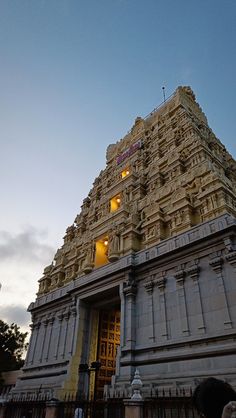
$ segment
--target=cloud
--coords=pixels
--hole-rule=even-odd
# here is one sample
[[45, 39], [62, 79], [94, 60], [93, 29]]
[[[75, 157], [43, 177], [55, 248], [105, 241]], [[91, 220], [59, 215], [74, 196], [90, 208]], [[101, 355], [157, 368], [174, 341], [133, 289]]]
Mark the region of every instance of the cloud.
[[9, 261], [9, 260], [33, 263], [41, 263], [52, 258], [55, 251], [52, 247], [42, 242], [46, 235], [45, 231], [38, 230], [31, 226], [26, 226], [23, 231], [15, 234], [12, 234], [6, 231], [0, 231], [0, 261]]
[[30, 313], [26, 311], [26, 307], [22, 305], [5, 305], [4, 307], [0, 307], [0, 319], [8, 323], [9, 324], [13, 323], [13, 322], [17, 324], [18, 326], [26, 328], [30, 322], [31, 318]]
[[43, 268], [51, 262], [55, 253], [55, 249], [47, 243], [48, 237], [47, 231], [44, 231], [31, 226], [26, 226], [21, 231], [13, 233], [4, 230], [0, 230], [0, 281], [2, 285], [0, 292], [0, 318], [8, 323], [16, 322], [24, 331], [29, 331], [28, 324], [31, 322], [30, 315], [27, 311], [27, 307], [35, 298], [36, 293], [38, 289], [38, 280], [42, 276]]

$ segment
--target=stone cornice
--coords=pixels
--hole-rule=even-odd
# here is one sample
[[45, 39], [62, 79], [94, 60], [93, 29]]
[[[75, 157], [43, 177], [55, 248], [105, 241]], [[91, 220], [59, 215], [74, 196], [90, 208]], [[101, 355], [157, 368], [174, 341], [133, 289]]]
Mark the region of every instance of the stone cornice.
[[46, 304], [60, 299], [77, 290], [100, 280], [102, 285], [102, 279], [108, 278], [110, 276], [116, 274], [119, 282], [120, 280], [119, 275], [124, 273], [127, 269], [144, 266], [148, 262], [153, 261], [157, 261], [165, 256], [169, 256], [177, 250], [184, 249], [199, 243], [203, 240], [213, 238], [216, 234], [226, 232], [232, 228], [236, 228], [236, 218], [229, 214], [225, 214], [214, 219], [203, 223], [192, 228], [186, 232], [169, 239], [164, 240], [157, 245], [141, 251], [122, 257], [118, 261], [101, 267], [94, 270], [89, 274], [79, 277], [62, 287], [43, 296], [37, 298], [35, 302], [30, 304], [28, 310], [32, 311]]

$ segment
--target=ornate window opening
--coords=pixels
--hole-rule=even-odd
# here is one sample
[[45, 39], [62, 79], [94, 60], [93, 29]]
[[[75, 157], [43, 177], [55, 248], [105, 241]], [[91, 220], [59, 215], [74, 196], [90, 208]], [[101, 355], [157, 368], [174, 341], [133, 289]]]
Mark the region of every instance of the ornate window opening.
[[95, 267], [99, 267], [103, 265], [108, 263], [108, 256], [107, 258], [108, 250], [108, 237], [104, 237], [96, 241], [95, 256], [95, 263], [94, 261]]
[[114, 212], [118, 210], [120, 208], [121, 204], [121, 195], [119, 194], [115, 196], [110, 200], [110, 212]]

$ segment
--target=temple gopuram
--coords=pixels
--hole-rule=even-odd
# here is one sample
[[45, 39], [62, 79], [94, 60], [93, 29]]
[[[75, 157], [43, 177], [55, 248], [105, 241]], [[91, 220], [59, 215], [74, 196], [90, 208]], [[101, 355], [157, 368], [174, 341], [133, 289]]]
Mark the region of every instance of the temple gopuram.
[[163, 389], [194, 387], [199, 379], [209, 376], [219, 377], [236, 386], [236, 163], [224, 146], [208, 126], [207, 120], [190, 87], [178, 87], [174, 94], [145, 118], [137, 117], [133, 126], [124, 138], [107, 148], [105, 169], [100, 172], [72, 225], [67, 228], [62, 247], [58, 249], [51, 264], [44, 269], [36, 299], [29, 307], [32, 317], [32, 333], [23, 372], [17, 383], [13, 393], [20, 395], [42, 393], [61, 399], [68, 393], [82, 398], [128, 396], [134, 373], [137, 367], [143, 382], [143, 395], [147, 397]]

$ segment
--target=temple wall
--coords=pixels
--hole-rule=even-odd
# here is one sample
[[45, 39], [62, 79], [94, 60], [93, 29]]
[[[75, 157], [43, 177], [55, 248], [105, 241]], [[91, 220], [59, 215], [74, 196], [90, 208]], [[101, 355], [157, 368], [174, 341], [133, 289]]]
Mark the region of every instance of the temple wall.
[[[124, 287], [125, 300], [126, 336], [125, 344], [121, 348], [120, 371], [113, 386], [119, 391], [125, 390], [136, 367], [140, 370], [145, 389], [149, 394], [150, 385], [154, 388], [159, 388], [165, 386], [174, 387], [177, 379], [179, 385], [194, 386], [196, 379], [211, 375], [226, 378], [236, 387], [236, 356], [234, 348], [234, 344], [236, 333], [236, 269], [236, 237], [235, 232], [228, 232], [222, 228], [222, 219], [218, 218], [210, 227], [217, 232], [216, 224], [223, 229], [203, 240], [197, 240], [195, 244], [179, 247], [178, 252], [174, 250], [164, 253], [160, 258], [154, 257], [151, 264], [150, 258], [147, 269], [141, 265], [135, 271], [135, 280]], [[161, 248], [161, 244], [147, 252], [140, 252], [139, 258], [149, 257], [152, 252], [156, 255]], [[132, 332], [132, 346], [126, 337], [131, 335], [130, 328], [131, 322], [135, 327]], [[191, 231], [197, 236], [201, 235], [200, 228], [195, 228]], [[174, 240], [165, 241], [166, 248], [172, 246]], [[184, 243], [186, 236], [182, 235], [177, 238]], [[202, 228], [210, 226], [207, 222]]]
[[121, 344], [117, 360], [116, 375], [112, 380], [111, 394], [126, 390], [134, 373], [135, 367], [139, 367], [147, 395], [151, 386], [186, 384], [193, 386], [196, 379], [205, 375], [217, 374], [236, 383], [234, 364], [236, 364], [233, 346], [236, 318], [236, 290], [235, 277], [236, 255], [236, 163], [207, 124], [207, 120], [190, 87], [179, 87], [169, 99], [144, 118], [137, 117], [130, 131], [120, 140], [108, 146], [106, 156], [106, 166], [95, 180], [72, 225], [67, 228], [62, 247], [58, 249], [51, 264], [45, 267], [36, 299], [29, 307], [32, 317], [32, 334], [23, 375], [17, 383], [15, 393], [36, 392], [40, 386], [44, 392], [53, 391], [58, 397], [67, 392], [82, 392], [87, 383], [84, 375], [78, 376], [79, 363], [89, 363], [96, 358], [98, 325], [95, 319], [103, 304], [110, 303], [110, 297], [115, 295], [121, 311]]
[[40, 297], [30, 308], [33, 315], [33, 323], [31, 339], [23, 375], [18, 381], [15, 393], [34, 392], [38, 386], [45, 392], [61, 394], [75, 391], [87, 384], [85, 376], [80, 376], [80, 382], [78, 387], [78, 364], [92, 361], [96, 356], [96, 324], [92, 318], [96, 312], [91, 301], [96, 296], [101, 301], [102, 294], [106, 304], [106, 293], [115, 287], [120, 289], [121, 327], [121, 345], [116, 372], [111, 391], [125, 391], [129, 384], [135, 368], [139, 368], [147, 395], [151, 388], [175, 385], [177, 380], [179, 385], [194, 386], [196, 379], [208, 375], [217, 375], [236, 383], [236, 357], [234, 353], [234, 343], [236, 327], [236, 283], [235, 279], [236, 253], [236, 219], [229, 215], [224, 215], [216, 219], [197, 226], [186, 232], [148, 249], [123, 258], [116, 263], [103, 267], [77, 280], [62, 291], [53, 293], [49, 304], [47, 295]]

